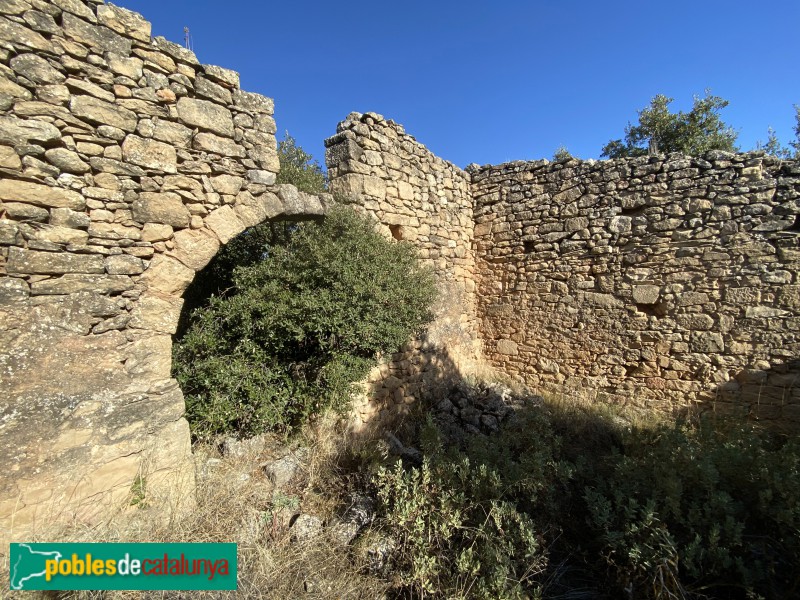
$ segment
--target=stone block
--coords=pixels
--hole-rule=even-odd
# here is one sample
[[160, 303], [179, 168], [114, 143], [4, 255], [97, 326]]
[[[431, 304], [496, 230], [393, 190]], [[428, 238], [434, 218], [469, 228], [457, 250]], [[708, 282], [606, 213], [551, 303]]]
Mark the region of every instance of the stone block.
[[97, 18], [100, 24], [105, 26], [118, 33], [146, 43], [150, 43], [151, 29], [151, 24], [140, 14], [112, 4], [102, 4], [97, 7]]
[[137, 115], [132, 111], [116, 104], [101, 100], [92, 96], [73, 96], [70, 101], [70, 110], [74, 116], [96, 125], [105, 125], [114, 127], [126, 132], [133, 132], [136, 128], [138, 121]]
[[10, 116], [0, 116], [0, 143], [15, 145], [25, 145], [33, 143], [46, 144], [61, 139], [61, 134], [58, 128], [48, 122], [35, 119], [21, 119]]
[[245, 229], [245, 225], [239, 218], [232, 207], [226, 205], [210, 213], [205, 219], [205, 225], [216, 234], [220, 241], [225, 244], [235, 237]]
[[236, 107], [243, 110], [270, 115], [274, 114], [274, 103], [273, 99], [254, 93], [238, 90], [233, 90], [233, 102]]
[[231, 89], [238, 89], [240, 85], [239, 76], [238, 72], [225, 68], [213, 65], [203, 65], [202, 67], [207, 77]]
[[103, 257], [98, 255], [49, 252], [45, 252], [14, 247], [10, 247], [8, 256], [7, 269], [9, 273], [30, 274], [101, 273], [105, 272], [103, 264]]
[[119, 275], [77, 274], [69, 273], [60, 277], [47, 279], [31, 283], [31, 293], [35, 295], [53, 295], [74, 294], [80, 292], [88, 292], [106, 294], [119, 293], [133, 289], [134, 284], [130, 277]]
[[194, 149], [217, 154], [224, 156], [243, 158], [246, 153], [245, 148], [231, 139], [219, 136], [209, 133], [199, 133], [193, 138], [192, 146]]
[[16, 47], [22, 47], [54, 54], [55, 51], [52, 43], [38, 33], [23, 25], [0, 15], [0, 40], [8, 43]]
[[174, 258], [159, 253], [152, 260], [149, 266], [138, 280], [151, 292], [160, 292], [166, 294], [181, 295], [195, 277], [195, 271]]
[[214, 234], [202, 229], [193, 230], [185, 229], [176, 232], [174, 238], [175, 248], [168, 255], [174, 257], [188, 267], [197, 271], [205, 267], [218, 251], [221, 244]]
[[501, 339], [497, 341], [496, 346], [498, 353], [506, 355], [518, 355], [518, 347], [517, 343], [511, 340], [505, 339]]
[[246, 190], [239, 193], [236, 198], [234, 205], [234, 209], [237, 215], [246, 227], [250, 227], [259, 224], [267, 219], [275, 217], [283, 213], [283, 205], [279, 198], [274, 194], [269, 192], [255, 197]]
[[132, 44], [131, 40], [124, 37], [106, 27], [94, 25], [65, 11], [62, 17], [62, 25], [66, 36], [80, 43], [91, 47], [103, 52], [113, 52], [126, 56], [130, 55]]
[[231, 138], [234, 134], [234, 126], [231, 112], [226, 108], [209, 101], [193, 99], [186, 97], [181, 97], [177, 104], [178, 115], [181, 121], [191, 127], [197, 127], [219, 135]]
[[176, 330], [184, 300], [173, 295], [148, 293], [140, 298], [136, 303], [132, 311], [129, 326], [136, 329], [144, 329], [160, 333], [174, 334]]
[[122, 145], [122, 152], [124, 160], [146, 168], [171, 173], [177, 173], [177, 155], [174, 147], [165, 143], [140, 137], [132, 134], [126, 137]]
[[183, 203], [181, 196], [173, 192], [141, 192], [132, 206], [133, 219], [141, 223], [155, 223], [169, 225], [173, 227], [182, 228], [189, 226], [191, 216], [189, 210]]
[[141, 274], [144, 270], [144, 263], [140, 258], [125, 254], [113, 255], [105, 258], [105, 268], [107, 272], [112, 275], [136, 275]]
[[649, 305], [654, 304], [658, 301], [660, 294], [660, 289], [658, 286], [650, 285], [635, 285], [632, 290], [632, 297], [634, 302], [638, 304], [647, 304]]

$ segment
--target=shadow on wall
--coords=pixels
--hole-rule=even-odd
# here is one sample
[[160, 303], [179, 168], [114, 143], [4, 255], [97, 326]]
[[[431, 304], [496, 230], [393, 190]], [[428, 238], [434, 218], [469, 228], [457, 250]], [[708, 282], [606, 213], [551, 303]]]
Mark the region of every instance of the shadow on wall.
[[708, 402], [702, 409], [723, 416], [731, 416], [749, 419], [755, 421], [767, 420], [771, 427], [795, 429], [800, 425], [800, 359], [792, 358], [785, 362], [770, 367], [765, 361], [758, 361], [754, 367], [739, 371], [730, 381], [721, 384], [708, 393]]

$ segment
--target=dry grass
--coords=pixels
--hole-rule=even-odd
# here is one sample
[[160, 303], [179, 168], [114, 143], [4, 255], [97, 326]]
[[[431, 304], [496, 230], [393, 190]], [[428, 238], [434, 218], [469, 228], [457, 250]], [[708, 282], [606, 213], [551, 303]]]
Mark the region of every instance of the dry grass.
[[[161, 506], [149, 505], [146, 488], [131, 491], [139, 504], [125, 507], [113, 518], [95, 527], [65, 526], [40, 528], [26, 541], [57, 542], [234, 542], [238, 544], [238, 590], [234, 592], [137, 592], [133, 591], [81, 592], [10, 592], [0, 589], [0, 596], [65, 599], [222, 597], [233, 596], [252, 598], [382, 598], [387, 587], [386, 582], [366, 574], [357, 556], [326, 533], [303, 545], [291, 540], [289, 525], [292, 515], [301, 512], [314, 514], [328, 521], [333, 517], [343, 497], [347, 478], [359, 476], [345, 473], [348, 463], [359, 463], [354, 453], [365, 447], [364, 442], [350, 437], [341, 423], [332, 417], [322, 419], [303, 436], [311, 443], [301, 474], [284, 490], [275, 490], [261, 466], [284, 448], [279, 440], [269, 440], [264, 451], [247, 453], [242, 456], [222, 456], [216, 447], [209, 445], [194, 448], [198, 477], [195, 508], [191, 511], [164, 514]], [[7, 581], [8, 565], [6, 556], [0, 575]], [[208, 459], [212, 459], [213, 468], [208, 468]]]

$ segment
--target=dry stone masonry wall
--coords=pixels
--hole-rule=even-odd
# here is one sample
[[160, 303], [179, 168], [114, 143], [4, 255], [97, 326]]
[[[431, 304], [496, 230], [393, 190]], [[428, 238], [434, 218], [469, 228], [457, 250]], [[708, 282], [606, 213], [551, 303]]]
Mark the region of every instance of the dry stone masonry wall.
[[[134, 483], [152, 498], [180, 504], [190, 498], [194, 479], [182, 393], [171, 376], [171, 343], [188, 285], [224, 243], [266, 219], [322, 217], [332, 198], [299, 193], [293, 186], [275, 184], [278, 169], [272, 99], [240, 90], [237, 72], [199, 63], [193, 53], [162, 38], [151, 38], [150, 24], [137, 14], [98, 0], [0, 0], [0, 450], [7, 461], [0, 479], [0, 541], [22, 538], [39, 523], [93, 519], [128, 496]], [[542, 389], [675, 408], [709, 400], [714, 408], [795, 425], [800, 421], [800, 279], [800, 165], [753, 154], [711, 153], [697, 159], [671, 155], [612, 161], [520, 162], [462, 170], [432, 154], [397, 124], [374, 113], [352, 113], [325, 144], [331, 189], [377, 221], [387, 236], [415, 244], [436, 275], [442, 292], [431, 328], [376, 369], [369, 382], [375, 400], [358, 403], [358, 422], [405, 414], [413, 401], [481, 368], [485, 361], [496, 371]], [[495, 414], [478, 415], [459, 405], [459, 417], [476, 427], [495, 424]]]
[[183, 397], [171, 375], [171, 341], [182, 306], [181, 295], [194, 276], [226, 242], [246, 228], [270, 218], [320, 216], [328, 199], [300, 194], [293, 186], [274, 186], [278, 165], [272, 99], [240, 90], [238, 73], [221, 67], [200, 64], [192, 52], [162, 38], [151, 39], [151, 25], [135, 12], [93, 0], [3, 0], [0, 4], [0, 420], [0, 450], [6, 459], [0, 481], [0, 537], [24, 535], [26, 527], [56, 519], [88, 519], [126, 496], [138, 475], [150, 493], [181, 501], [194, 481]]
[[478, 303], [485, 356], [495, 368], [539, 388], [635, 403], [676, 407], [707, 401], [717, 410], [791, 423], [800, 421], [800, 281], [797, 274], [800, 263], [800, 165], [755, 154], [736, 155], [715, 151], [697, 159], [674, 155], [613, 161], [523, 162], [471, 169], [474, 200]]
[[382, 226], [386, 235], [418, 246], [421, 258], [433, 268], [441, 291], [441, 299], [434, 309], [435, 320], [423, 338], [415, 340], [371, 376], [373, 401], [364, 400], [357, 408], [360, 420], [368, 420], [381, 410], [387, 417], [405, 414], [408, 405], [421, 395], [449, 382], [461, 371], [473, 370], [478, 354], [475, 304], [474, 259], [472, 248], [472, 204], [468, 173], [437, 157], [404, 131], [403, 127], [374, 113], [352, 113], [338, 126], [336, 135], [326, 140], [326, 160], [333, 194], [356, 200], [361, 209]]

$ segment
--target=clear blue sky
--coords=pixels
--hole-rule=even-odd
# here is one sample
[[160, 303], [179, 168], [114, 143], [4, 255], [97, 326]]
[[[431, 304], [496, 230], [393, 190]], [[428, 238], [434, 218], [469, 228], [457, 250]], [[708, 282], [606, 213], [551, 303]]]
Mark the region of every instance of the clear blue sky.
[[471, 162], [496, 164], [511, 160], [549, 158], [562, 143], [579, 158], [597, 158], [607, 140], [622, 137], [625, 124], [659, 92], [674, 98], [673, 110], [690, 109], [693, 95], [703, 95], [705, 88], [731, 102], [721, 113], [724, 121], [739, 130], [739, 147], [751, 150], [771, 125], [784, 143], [793, 137], [794, 105], [800, 102], [800, 0], [755, 2], [737, 0], [541, 1], [404, 0], [400, 2], [320, 1], [116, 0], [120, 5], [143, 14], [153, 25], [153, 34], [182, 43], [184, 25], [190, 28], [194, 49], [200, 61], [239, 70], [243, 89], [274, 97], [279, 135], [286, 129], [323, 164], [323, 139], [335, 133], [336, 124], [352, 111], [375, 111], [404, 125], [407, 131], [440, 156], [462, 167]]

